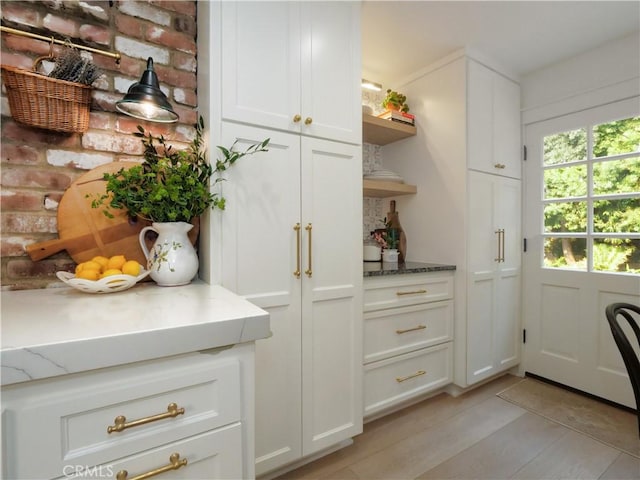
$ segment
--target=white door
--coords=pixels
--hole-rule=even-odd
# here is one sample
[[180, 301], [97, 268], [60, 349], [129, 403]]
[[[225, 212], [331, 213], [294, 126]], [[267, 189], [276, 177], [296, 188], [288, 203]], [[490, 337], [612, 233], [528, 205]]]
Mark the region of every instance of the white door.
[[314, 453], [362, 432], [362, 247], [362, 168], [360, 147], [311, 138], [302, 138], [302, 262], [303, 310], [302, 315], [303, 455]]
[[256, 473], [260, 474], [300, 458], [301, 454], [301, 295], [301, 280], [294, 275], [297, 262], [297, 235], [294, 228], [300, 221], [300, 138], [296, 135], [239, 125], [223, 123], [222, 145], [230, 145], [238, 139], [237, 149], [241, 150], [270, 137], [269, 151], [242, 158], [227, 171], [229, 180], [223, 183], [223, 191], [228, 204], [222, 215], [223, 286], [245, 297], [253, 303], [269, 312], [272, 336], [256, 342]]
[[467, 327], [467, 384], [473, 384], [519, 363], [520, 302], [521, 228], [520, 229], [521, 181], [509, 178], [472, 171], [469, 171], [469, 257]]
[[362, 140], [361, 93], [361, 63], [360, 2], [343, 1], [339, 2], [322, 2], [315, 1], [303, 3], [301, 9], [302, 24], [301, 65], [302, 83], [301, 132], [306, 135], [355, 144], [360, 144]]
[[223, 119], [289, 131], [356, 144], [361, 143], [361, 71], [360, 6], [358, 2], [244, 2], [222, 2], [221, 93]]
[[640, 151], [640, 100], [636, 98], [529, 125], [526, 129], [527, 161], [525, 165], [525, 216], [524, 235], [527, 241], [527, 251], [524, 255], [524, 280], [523, 311], [526, 337], [524, 370], [627, 406], [635, 405], [631, 386], [607, 323], [604, 310], [609, 303], [620, 301], [640, 304], [640, 216]]
[[473, 147], [468, 150], [468, 167], [471, 169], [514, 178], [521, 178], [520, 105], [520, 89], [519, 84], [470, 59], [467, 62], [468, 73], [467, 88], [467, 120], [468, 144]]
[[300, 2], [221, 2], [221, 63], [221, 79], [222, 119], [292, 131], [300, 131], [301, 120], [294, 121], [294, 115], [302, 115], [300, 94], [301, 88], [301, 59]]

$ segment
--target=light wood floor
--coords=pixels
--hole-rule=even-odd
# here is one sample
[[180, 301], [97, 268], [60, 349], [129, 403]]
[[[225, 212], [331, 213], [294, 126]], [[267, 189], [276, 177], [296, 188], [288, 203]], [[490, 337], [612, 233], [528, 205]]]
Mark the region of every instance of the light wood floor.
[[441, 394], [411, 407], [366, 424], [363, 433], [355, 438], [352, 445], [281, 476], [276, 480], [319, 479], [345, 480], [356, 479], [364, 480], [463, 479], [601, 479], [605, 480], [640, 479], [640, 459], [627, 454], [521, 408], [499, 398], [496, 394], [521, 379], [511, 376], [506, 376], [458, 397]]

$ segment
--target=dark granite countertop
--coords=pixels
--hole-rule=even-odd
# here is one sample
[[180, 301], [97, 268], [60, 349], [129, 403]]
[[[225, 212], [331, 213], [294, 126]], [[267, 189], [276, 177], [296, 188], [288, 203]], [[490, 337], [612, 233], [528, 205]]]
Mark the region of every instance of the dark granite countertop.
[[411, 262], [407, 262], [395, 264], [380, 262], [363, 262], [364, 273], [364, 277], [368, 277], [392, 275], [418, 273], [439, 271], [456, 270], [456, 266], [452, 265], [431, 263]]

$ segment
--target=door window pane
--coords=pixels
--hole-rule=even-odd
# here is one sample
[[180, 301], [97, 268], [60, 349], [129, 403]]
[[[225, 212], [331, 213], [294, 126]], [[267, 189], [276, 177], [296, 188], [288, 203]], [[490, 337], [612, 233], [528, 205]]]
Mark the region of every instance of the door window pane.
[[600, 124], [593, 127], [593, 136], [594, 140], [593, 151], [593, 156], [597, 158], [614, 155], [640, 151], [640, 117], [634, 117]]
[[587, 202], [559, 202], [545, 205], [544, 210], [544, 231], [547, 233], [551, 232], [578, 233], [585, 233], [587, 230]]
[[609, 238], [605, 239], [599, 238], [594, 238], [593, 265], [594, 270], [598, 271], [632, 273], [640, 274], [640, 239], [613, 239]]
[[563, 132], [549, 136], [544, 136], [544, 154], [543, 161], [544, 165], [551, 165], [562, 164], [586, 159], [587, 145], [587, 137], [585, 129], [578, 129], [573, 131]]
[[586, 271], [587, 267], [586, 244], [586, 238], [546, 237], [544, 243], [544, 258], [543, 267], [566, 268]]
[[593, 186], [594, 194], [636, 193], [640, 193], [640, 157], [633, 157], [624, 159], [599, 162], [595, 162], [593, 168]]
[[544, 191], [545, 199], [579, 197], [586, 196], [587, 192], [587, 166], [583, 164], [569, 167], [551, 168], [544, 170], [544, 178], [545, 186]]
[[636, 198], [618, 199], [594, 201], [594, 215], [593, 224], [594, 232], [605, 233], [640, 233], [640, 197]]

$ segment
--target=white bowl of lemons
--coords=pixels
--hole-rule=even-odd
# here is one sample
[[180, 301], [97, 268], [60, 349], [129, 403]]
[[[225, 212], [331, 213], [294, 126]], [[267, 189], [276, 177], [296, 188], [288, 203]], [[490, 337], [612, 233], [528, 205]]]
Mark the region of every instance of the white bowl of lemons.
[[76, 266], [75, 274], [63, 271], [56, 272], [57, 277], [66, 284], [85, 293], [111, 293], [126, 290], [145, 278], [150, 273], [134, 260], [127, 260], [124, 255], [116, 255], [111, 257], [95, 256], [92, 260], [80, 263]]

